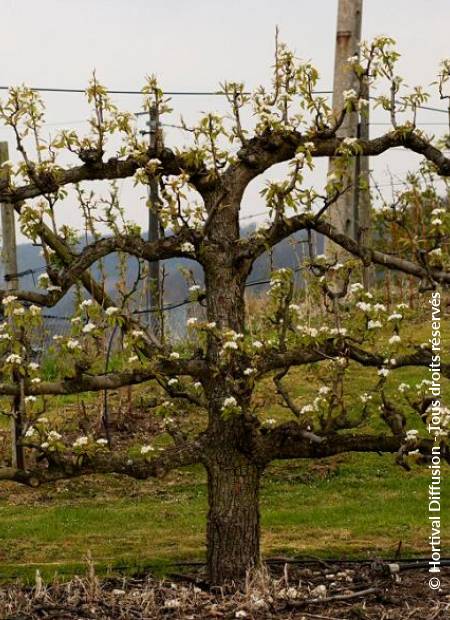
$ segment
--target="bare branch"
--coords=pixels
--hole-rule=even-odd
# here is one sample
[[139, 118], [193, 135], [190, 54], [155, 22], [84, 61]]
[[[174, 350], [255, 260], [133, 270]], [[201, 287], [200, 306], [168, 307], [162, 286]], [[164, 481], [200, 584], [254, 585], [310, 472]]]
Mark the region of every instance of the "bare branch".
[[150, 477], [160, 477], [175, 468], [200, 463], [202, 458], [204, 438], [200, 435], [196, 440], [181, 443], [161, 451], [154, 459], [142, 458], [133, 461], [127, 453], [100, 451], [90, 457], [59, 456], [57, 460], [51, 462], [48, 468], [37, 468], [33, 470], [22, 470], [9, 467], [0, 469], [0, 481], [13, 481], [34, 487], [53, 481], [78, 477], [83, 475], [116, 473], [139, 479], [146, 479]]
[[[383, 434], [375, 435], [351, 434], [341, 434], [335, 433], [323, 436], [320, 443], [308, 440], [303, 435], [303, 430], [297, 422], [288, 422], [265, 432], [263, 451], [266, 455], [267, 462], [274, 459], [309, 458], [323, 458], [346, 452], [356, 452], [397, 453], [402, 443], [402, 437]], [[422, 454], [429, 455], [434, 444], [432, 440], [418, 440], [417, 447]], [[450, 452], [444, 448], [443, 453], [445, 459], [450, 463]]]

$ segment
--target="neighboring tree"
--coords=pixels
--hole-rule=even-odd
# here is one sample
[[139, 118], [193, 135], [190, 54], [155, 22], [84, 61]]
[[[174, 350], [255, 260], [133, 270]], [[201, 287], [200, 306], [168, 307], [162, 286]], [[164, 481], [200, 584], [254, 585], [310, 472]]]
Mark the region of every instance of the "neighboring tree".
[[[209, 578], [215, 583], [242, 576], [260, 560], [259, 484], [264, 471], [274, 459], [319, 458], [346, 452], [394, 452], [399, 463], [407, 468], [411, 452], [425, 455], [438, 446], [444, 453], [445, 427], [434, 438], [422, 439], [414, 428], [407, 430], [403, 411], [387, 397], [384, 388], [389, 372], [408, 365], [428, 366], [433, 356], [430, 346], [403, 342], [400, 333], [406, 310], [401, 306], [391, 313], [357, 282], [365, 266], [376, 265], [417, 278], [423, 290], [430, 289], [437, 305], [440, 288], [450, 282], [448, 247], [449, 217], [446, 202], [428, 188], [429, 200], [416, 200], [422, 214], [419, 234], [411, 225], [411, 202], [405, 194], [381, 221], [402, 230], [402, 244], [389, 253], [374, 245], [362, 245], [332, 228], [326, 214], [345, 190], [346, 168], [357, 154], [375, 156], [400, 146], [423, 156], [422, 178], [450, 177], [450, 158], [415, 125], [416, 110], [428, 97], [419, 87], [403, 96], [395, 69], [396, 53], [391, 39], [381, 36], [369, 45], [361, 45], [361, 58], [349, 58], [349, 70], [355, 71], [360, 84], [387, 81], [391, 94], [376, 101], [391, 114], [392, 131], [371, 140], [335, 137], [348, 111], [368, 106], [357, 91], [346, 92], [344, 109], [336, 115], [323, 97], [314, 93], [319, 73], [308, 63], [300, 63], [284, 45], [277, 44], [272, 88], [245, 95], [244, 84], [225, 83], [222, 87], [232, 109], [231, 119], [208, 113], [191, 131], [193, 145], [173, 151], [160, 143], [151, 151], [132, 123], [132, 115], [119, 112], [95, 77], [86, 92], [93, 109], [90, 136], [82, 138], [73, 131], [64, 131], [48, 145], [42, 138], [43, 108], [37, 93], [23, 87], [12, 89], [0, 109], [2, 121], [13, 129], [23, 161], [18, 168], [8, 162], [2, 169], [6, 179], [0, 182], [0, 201], [14, 203], [25, 235], [42, 247], [48, 270], [39, 283], [45, 292], [19, 290], [13, 295], [1, 293], [7, 319], [1, 328], [3, 371], [2, 395], [22, 395], [23, 435], [29, 470], [2, 469], [0, 478], [32, 485], [93, 472], [115, 472], [139, 478], [161, 475], [173, 468], [201, 463], [207, 471], [209, 506], [207, 537]], [[165, 416], [191, 405], [207, 412], [206, 430], [194, 436], [182, 430], [182, 416], [166, 423], [174, 444], [155, 453], [152, 446], [142, 446], [139, 457], [109, 447], [106, 439], [83, 435], [70, 445], [37, 409], [44, 396], [94, 391], [147, 382], [155, 379], [169, 396], [157, 408]], [[163, 337], [159, 339], [141, 325], [129, 302], [133, 291], [121, 289], [113, 300], [100, 273], [90, 269], [114, 252], [146, 262], [181, 257], [197, 261], [204, 270], [204, 291], [194, 283], [190, 292], [206, 305], [206, 320], [189, 319], [188, 327], [195, 335], [185, 348], [175, 348]], [[310, 302], [295, 303], [292, 272], [282, 268], [273, 274], [267, 306], [260, 318], [246, 317], [245, 284], [256, 258], [298, 230], [323, 235], [348, 252], [349, 260], [338, 262], [312, 252], [304, 265]], [[60, 379], [46, 381], [31, 355], [31, 342], [42, 323], [40, 308], [54, 306], [75, 284], [79, 298], [71, 335], [55, 340], [60, 356]], [[136, 225], [126, 220], [113, 181], [134, 176], [137, 185], [159, 179], [161, 201], [150, 206], [158, 215], [163, 235], [159, 241], [147, 242]], [[282, 162], [289, 162], [285, 181], [268, 183], [263, 191], [271, 221], [244, 239], [240, 234], [239, 215], [244, 192], [254, 179]], [[300, 408], [283, 378], [295, 366], [320, 363], [324, 385], [313, 402]], [[279, 396], [293, 415], [293, 421], [276, 425], [265, 423], [253, 398], [257, 381], [271, 375]], [[372, 393], [362, 394], [360, 407], [347, 407], [344, 385], [347, 369], [354, 363], [379, 369]], [[68, 186], [75, 186], [89, 242], [81, 246], [79, 233], [57, 223], [56, 208], [66, 200]], [[306, 171], [313, 168], [315, 158], [333, 156], [338, 164], [322, 194], [305, 186]], [[122, 331], [124, 339], [122, 366], [104, 373], [103, 336], [108, 327]], [[426, 382], [416, 389], [403, 385], [400, 391], [425, 424], [432, 411]], [[143, 90], [146, 109], [154, 105], [162, 116], [169, 106], [153, 77]], [[353, 430], [366, 422], [376, 403], [389, 432], [379, 433]], [[102, 200], [86, 189], [86, 181], [113, 180], [110, 196]], [[121, 145], [106, 159], [109, 137], [120, 136]], [[439, 87], [443, 90], [450, 69], [449, 62], [443, 63]], [[82, 161], [81, 165], [62, 165], [63, 152]], [[242, 118], [251, 110], [255, 119], [250, 133]], [[391, 333], [387, 343], [377, 335], [382, 325]], [[323, 303], [328, 311], [318, 316], [311, 309]], [[110, 227], [107, 237], [98, 232], [99, 222]], [[443, 375], [450, 378], [450, 365], [440, 362]], [[13, 371], [22, 377], [18, 383], [10, 380]], [[425, 191], [417, 176], [416, 192]], [[82, 287], [92, 299], [83, 300]]]

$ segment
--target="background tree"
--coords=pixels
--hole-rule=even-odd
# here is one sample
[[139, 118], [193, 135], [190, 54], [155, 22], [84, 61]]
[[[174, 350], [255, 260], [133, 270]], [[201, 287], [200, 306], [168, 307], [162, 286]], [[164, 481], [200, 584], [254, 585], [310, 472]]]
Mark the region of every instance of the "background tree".
[[[440, 147], [415, 126], [416, 109], [428, 97], [420, 88], [402, 95], [395, 65], [398, 55], [390, 38], [381, 37], [361, 47], [361, 58], [349, 58], [349, 70], [355, 71], [361, 90], [346, 93], [344, 109], [335, 115], [323, 97], [313, 94], [319, 75], [311, 64], [299, 62], [285, 46], [277, 43], [272, 85], [247, 95], [243, 84], [228, 82], [221, 86], [232, 110], [229, 119], [208, 113], [189, 131], [193, 142], [180, 150], [157, 145], [150, 149], [133, 124], [131, 115], [118, 110], [94, 75], [86, 94], [94, 110], [87, 137], [67, 130], [49, 143], [42, 138], [43, 105], [36, 93], [24, 87], [12, 89], [0, 108], [2, 121], [13, 129], [22, 161], [18, 167], [8, 162], [2, 167], [7, 179], [0, 181], [0, 200], [14, 204], [24, 233], [42, 248], [48, 269], [39, 283], [44, 292], [19, 290], [13, 295], [1, 293], [7, 319], [1, 328], [3, 395], [16, 395], [21, 386], [8, 380], [12, 371], [21, 374], [26, 423], [22, 441], [27, 450], [27, 469], [0, 469], [0, 477], [30, 485], [95, 472], [115, 472], [141, 478], [160, 475], [172, 468], [199, 463], [207, 470], [209, 506], [207, 537], [209, 578], [214, 583], [241, 577], [260, 560], [259, 485], [264, 470], [273, 459], [320, 458], [344, 452], [393, 452], [405, 468], [412, 453], [425, 455], [445, 440], [445, 428], [432, 439], [422, 439], [416, 429], [408, 429], [396, 403], [390, 403], [383, 389], [390, 372], [407, 365], [429, 365], [432, 354], [430, 346], [401, 340], [405, 311], [402, 304], [391, 313], [358, 283], [363, 268], [372, 264], [413, 276], [438, 299], [440, 288], [448, 284], [448, 211], [439, 195], [428, 202], [418, 201], [426, 244], [411, 223], [409, 198], [403, 194], [398, 200], [409, 207], [385, 219], [408, 232], [395, 252], [386, 251], [376, 242], [364, 245], [337, 231], [325, 216], [346, 190], [346, 168], [357, 153], [374, 156], [400, 146], [424, 156], [422, 175], [446, 179], [450, 174], [450, 161]], [[168, 396], [158, 407], [174, 443], [158, 453], [151, 445], [142, 445], [139, 457], [113, 447], [102, 437], [82, 435], [70, 444], [40, 411], [44, 396], [92, 391], [146, 382], [154, 379]], [[130, 292], [122, 287], [114, 298], [92, 268], [112, 252], [132, 256], [144, 263], [176, 257], [196, 260], [204, 270], [204, 291], [195, 283], [190, 292], [205, 304], [207, 318], [188, 320], [192, 343], [181, 351], [143, 326], [132, 311]], [[298, 230], [323, 235], [348, 252], [349, 259], [340, 262], [311, 254], [303, 266], [308, 283], [309, 305], [294, 303], [293, 273], [283, 268], [273, 274], [267, 307], [257, 320], [246, 315], [245, 284], [256, 258]], [[47, 382], [31, 356], [31, 342], [41, 328], [40, 306], [53, 306], [75, 285], [79, 299], [70, 335], [55, 340], [61, 359], [60, 378]], [[393, 130], [373, 140], [335, 137], [348, 112], [369, 105], [359, 94], [366, 81], [387, 83], [390, 95], [375, 101], [389, 112]], [[113, 182], [130, 177], [144, 186], [157, 179], [161, 188], [159, 204], [148, 205], [157, 213], [163, 235], [159, 241], [147, 242], [138, 227], [127, 219]], [[263, 192], [271, 222], [244, 238], [240, 234], [239, 215], [244, 192], [253, 180], [282, 162], [289, 162], [284, 180], [267, 183]], [[283, 380], [292, 367], [320, 363], [324, 385], [313, 402], [299, 408]], [[272, 376], [275, 389], [293, 419], [275, 426], [262, 423], [253, 396], [257, 381]], [[344, 385], [347, 369], [352, 362], [378, 369], [376, 382], [362, 395], [357, 415], [347, 407]], [[58, 223], [57, 209], [67, 204], [67, 190], [75, 186], [89, 243], [80, 244], [80, 233]], [[104, 373], [102, 337], [110, 328], [121, 330], [125, 345], [119, 369]], [[336, 166], [321, 194], [306, 183], [316, 157], [335, 157]], [[185, 432], [180, 415], [174, 424], [169, 415], [190, 406], [206, 412], [207, 422], [202, 433]], [[425, 385], [401, 388], [406, 400], [426, 426], [430, 411]], [[168, 110], [168, 103], [153, 76], [143, 89], [145, 109], [155, 106], [160, 116]], [[375, 406], [380, 408], [387, 432], [364, 432], [362, 428]], [[104, 198], [87, 191], [87, 181], [112, 181], [110, 194]], [[376, 335], [383, 325], [391, 334], [386, 344]], [[324, 312], [320, 317], [310, 312], [311, 304], [323, 304]], [[449, 64], [442, 64], [440, 88], [448, 78]], [[449, 378], [450, 365], [442, 363], [442, 373]]]

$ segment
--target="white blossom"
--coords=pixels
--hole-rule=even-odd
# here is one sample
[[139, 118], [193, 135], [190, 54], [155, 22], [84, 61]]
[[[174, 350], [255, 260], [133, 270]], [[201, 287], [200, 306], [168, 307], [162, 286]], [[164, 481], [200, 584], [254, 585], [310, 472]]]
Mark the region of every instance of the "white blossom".
[[351, 89], [343, 91], [343, 97], [345, 102], [352, 101], [356, 99], [357, 95], [356, 91], [354, 89]]
[[380, 312], [384, 312], [386, 311], [386, 307], [385, 305], [380, 303], [375, 303], [373, 307], [375, 311]]
[[189, 242], [186, 242], [181, 245], [181, 251], [187, 253], [191, 253], [195, 252], [195, 248], [193, 244]]
[[9, 295], [9, 296], [4, 297], [2, 301], [3, 305], [8, 305], [14, 302], [18, 299], [17, 297], [13, 295]]
[[357, 282], [350, 285], [349, 288], [350, 293], [355, 293], [360, 291], [364, 289], [363, 285], [361, 283]]
[[378, 320], [369, 320], [367, 327], [370, 330], [380, 328], [382, 327], [382, 323]]
[[342, 328], [342, 327], [340, 328], [334, 328], [330, 329], [330, 334], [333, 335], [339, 335], [343, 336], [347, 335], [348, 330], [346, 328]]
[[6, 359], [6, 363], [18, 365], [20, 365], [23, 361], [22, 357], [20, 355], [16, 354], [12, 353], [14, 354], [10, 354]]
[[350, 146], [358, 142], [358, 138], [354, 137], [345, 137], [342, 141], [343, 144]]
[[307, 404], [302, 407], [300, 411], [301, 414], [304, 414], [308, 413], [316, 411], [315, 410], [314, 406], [310, 404]]
[[49, 282], [49, 277], [47, 273], [43, 273], [45, 274], [41, 274], [38, 278], [38, 285], [42, 288], [46, 288]]
[[403, 317], [403, 315], [399, 313], [393, 313], [386, 319], [389, 321], [401, 320]]
[[377, 374], [380, 376], [385, 377], [387, 377], [390, 372], [390, 370], [384, 367], [379, 369]]
[[172, 359], [179, 359], [180, 357], [180, 356], [179, 352], [174, 351], [170, 353], [169, 358]]
[[72, 445], [75, 448], [81, 447], [87, 445], [89, 442], [89, 438], [86, 436], [79, 436]]
[[88, 334], [95, 330], [96, 326], [94, 323], [90, 322], [89, 322], [82, 328], [83, 333], [87, 333]]
[[395, 344], [401, 342], [401, 338], [398, 334], [394, 334], [389, 340], [389, 344]]
[[356, 304], [356, 306], [357, 308], [366, 313], [370, 312], [372, 308], [372, 306], [370, 303], [361, 301]]
[[223, 349], [230, 349], [237, 350], [238, 348], [238, 344], [234, 341], [227, 341], [229, 342], [225, 342], [223, 346]]
[[114, 306], [110, 306], [105, 310], [105, 314], [108, 316], [112, 316], [118, 313], [120, 309]]
[[155, 450], [155, 448], [153, 446], [149, 445], [145, 445], [141, 447], [141, 454], [144, 455], [150, 452]]
[[318, 331], [316, 328], [312, 327], [306, 327], [305, 329], [304, 327], [304, 332], [308, 335], [314, 338], [316, 338], [318, 335]]
[[228, 396], [230, 397], [225, 398], [223, 402], [223, 406], [222, 409], [223, 409], [236, 406], [237, 404], [237, 400], [232, 396]]

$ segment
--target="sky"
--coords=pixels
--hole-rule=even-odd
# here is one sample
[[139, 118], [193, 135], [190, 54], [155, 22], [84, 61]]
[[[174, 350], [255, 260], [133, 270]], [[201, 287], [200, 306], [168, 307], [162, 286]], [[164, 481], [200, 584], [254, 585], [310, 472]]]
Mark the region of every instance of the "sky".
[[[149, 0], [38, 0], [3, 0], [0, 32], [4, 51], [0, 85], [9, 86], [24, 83], [30, 86], [72, 88], [84, 88], [94, 68], [99, 79], [111, 89], [140, 90], [147, 74], [156, 73], [164, 90], [215, 91], [222, 80], [244, 81], [250, 89], [270, 80], [275, 25], [279, 26], [281, 38], [302, 58], [311, 59], [320, 71], [322, 89], [331, 89], [337, 8], [337, 0], [271, 0], [231, 0], [219, 2], [215, 0]], [[422, 84], [427, 85], [435, 79], [440, 59], [450, 56], [447, 27], [450, 22], [450, 3], [446, 0], [365, 0], [363, 11], [363, 38], [369, 39], [379, 34], [388, 34], [396, 39], [401, 53], [400, 72], [410, 85]], [[52, 134], [64, 126], [83, 131], [88, 110], [81, 94], [47, 94], [43, 97], [47, 105], [46, 130]], [[177, 122], [181, 113], [189, 121], [202, 111], [225, 111], [218, 97], [177, 97], [172, 99], [173, 112], [167, 122]], [[378, 179], [386, 181], [386, 169], [399, 176], [418, 162], [417, 157], [398, 149], [382, 160], [370, 163]], [[125, 182], [121, 196], [128, 214], [142, 224], [146, 219], [144, 202]], [[259, 213], [264, 207], [258, 193], [259, 181], [247, 192], [243, 210], [244, 215]], [[120, 107], [134, 112], [140, 109], [140, 96], [115, 96], [114, 100]], [[418, 118], [427, 123], [442, 123], [447, 120], [444, 114], [423, 111]], [[166, 132], [167, 143], [183, 145], [183, 133], [174, 129]], [[77, 218], [75, 208], [60, 211], [59, 221], [74, 224]], [[446, 129], [441, 125], [427, 125], [428, 131], [439, 133]], [[0, 126], [0, 140], [11, 140], [8, 130]], [[372, 125], [372, 137], [386, 129], [380, 125]], [[386, 120], [376, 111], [371, 118], [374, 123]], [[318, 173], [324, 173], [326, 165], [322, 161]], [[14, 161], [18, 159], [11, 148], [9, 157]], [[437, 97], [432, 104], [444, 107]]]

